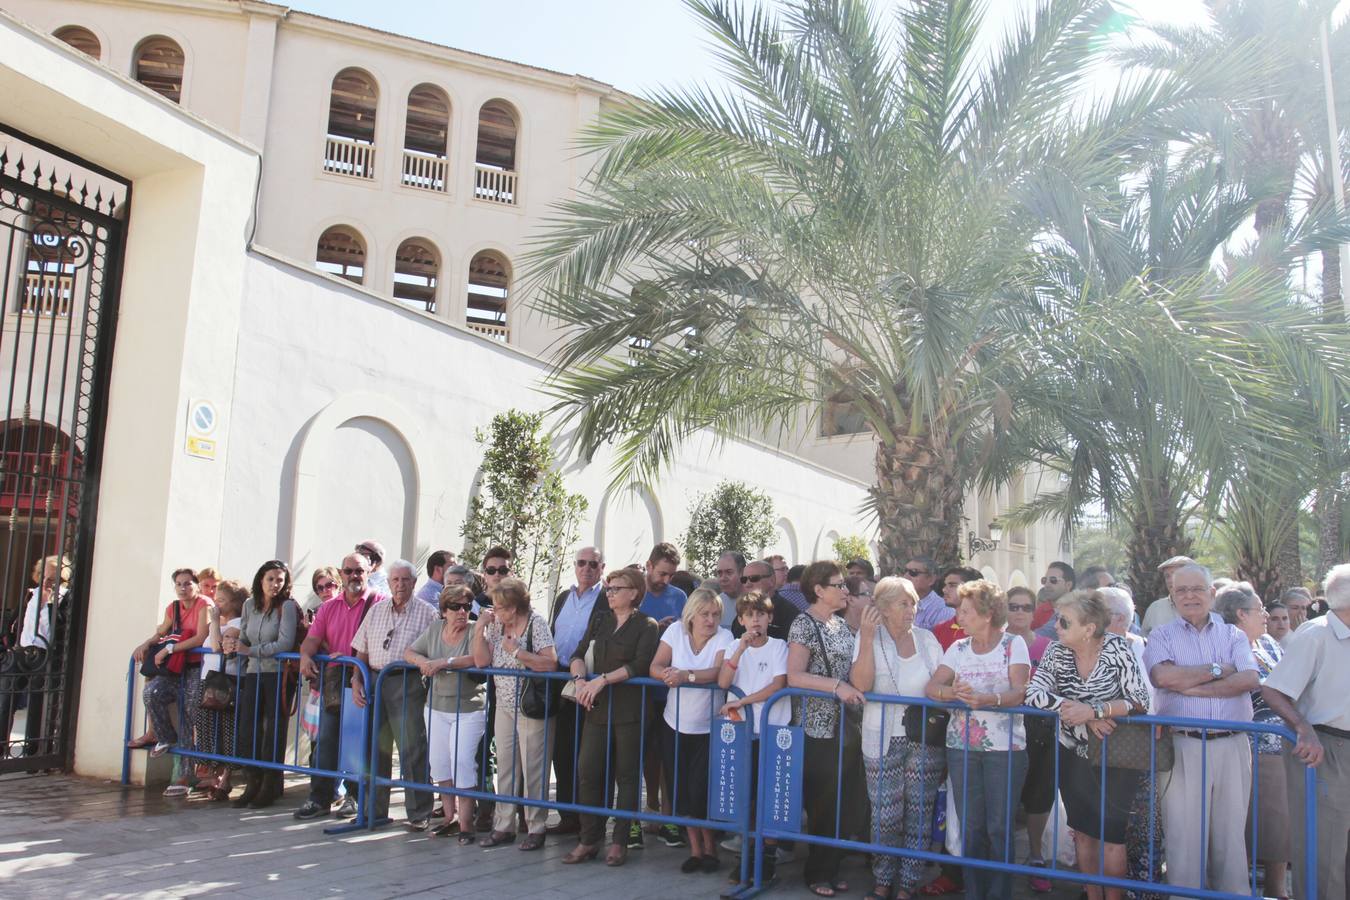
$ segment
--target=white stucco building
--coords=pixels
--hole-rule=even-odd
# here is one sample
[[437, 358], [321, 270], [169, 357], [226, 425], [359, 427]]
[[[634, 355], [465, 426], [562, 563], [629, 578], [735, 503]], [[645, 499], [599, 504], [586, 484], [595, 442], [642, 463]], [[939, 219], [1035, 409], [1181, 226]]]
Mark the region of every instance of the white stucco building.
[[[555, 331], [517, 297], [515, 264], [549, 205], [577, 186], [585, 170], [570, 148], [576, 132], [619, 96], [607, 85], [244, 0], [0, 0], [0, 147], [31, 160], [73, 155], [125, 182], [125, 245], [113, 270], [120, 286], [113, 344], [89, 390], [101, 422], [86, 449], [75, 394], [62, 415], [33, 412], [25, 394], [23, 418], [73, 436], [99, 486], [80, 526], [89, 568], [76, 579], [86, 590], [73, 759], [78, 772], [105, 776], [116, 772], [128, 650], [145, 637], [170, 594], [167, 574], [179, 565], [215, 565], [232, 577], [248, 578], [261, 560], [279, 556], [306, 582], [313, 566], [334, 563], [358, 538], [379, 537], [391, 553], [418, 561], [437, 548], [456, 549], [482, 454], [472, 435], [502, 409], [545, 409], [550, 401], [538, 388]], [[607, 458], [565, 464], [568, 486], [591, 500], [581, 539], [601, 546], [613, 566], [640, 560], [656, 540], [680, 540], [691, 499], [724, 478], [744, 480], [772, 494], [779, 522], [772, 549], [802, 562], [828, 554], [834, 536], [871, 533], [860, 512], [871, 470], [871, 440], [862, 434], [805, 439], [790, 452], [757, 443], [694, 442], [658, 484], [612, 493]], [[11, 245], [10, 287], [31, 317], [5, 320], [10, 356], [77, 340], [78, 315], [28, 307], [83, 290], [82, 275], [44, 264]], [[1003, 583], [1032, 580], [1056, 553], [1058, 533], [1037, 527], [974, 559]], [[970, 530], [986, 537], [988, 524], [1016, 495], [972, 502]], [[10, 539], [42, 517], [10, 503]], [[204, 403], [214, 412], [208, 429], [188, 417]], [[4, 359], [11, 405], [20, 390]], [[17, 568], [5, 590], [20, 591], [24, 574]]]

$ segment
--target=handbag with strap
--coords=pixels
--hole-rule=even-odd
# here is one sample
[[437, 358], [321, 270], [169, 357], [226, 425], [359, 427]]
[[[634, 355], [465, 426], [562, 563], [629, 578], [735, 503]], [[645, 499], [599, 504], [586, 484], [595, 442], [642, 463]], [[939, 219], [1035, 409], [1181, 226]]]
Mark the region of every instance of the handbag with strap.
[[[911, 704], [906, 707], [902, 720], [906, 739], [913, 743], [920, 743], [932, 747], [945, 747], [947, 729], [950, 722], [950, 710], [940, 707]], [[916, 648], [922, 655], [925, 667], [930, 678], [935, 670], [928, 649], [922, 640], [916, 636], [915, 641]], [[892, 673], [893, 683], [895, 679]]]
[[[1131, 723], [1124, 719], [1118, 719], [1106, 743], [1106, 767], [1148, 772], [1152, 761], [1159, 772], [1171, 771], [1174, 763], [1174, 748], [1167, 728], [1146, 723]], [[1103, 741], [1089, 730], [1088, 735], [1088, 760], [1094, 766], [1101, 766]], [[1155, 726], [1161, 733], [1155, 742]]]
[[206, 673], [203, 683], [203, 688], [200, 707], [207, 710], [222, 712], [230, 710], [233, 705], [236, 679], [222, 668], [221, 670], [212, 670]]
[[[140, 667], [141, 674], [147, 678], [163, 676], [173, 676], [179, 674], [171, 667], [176, 654], [171, 654], [165, 665], [156, 664], [156, 657], [167, 645], [180, 641], [182, 627], [180, 609], [181, 604], [175, 599], [172, 604], [173, 628], [171, 632], [151, 645], [146, 651]], [[181, 662], [178, 669], [181, 671]]]
[[[521, 713], [528, 718], [539, 720], [553, 717], [558, 712], [564, 683], [557, 679], [527, 678], [519, 693], [519, 704]], [[532, 634], [534, 617], [533, 613], [526, 625], [526, 651], [533, 653]]]

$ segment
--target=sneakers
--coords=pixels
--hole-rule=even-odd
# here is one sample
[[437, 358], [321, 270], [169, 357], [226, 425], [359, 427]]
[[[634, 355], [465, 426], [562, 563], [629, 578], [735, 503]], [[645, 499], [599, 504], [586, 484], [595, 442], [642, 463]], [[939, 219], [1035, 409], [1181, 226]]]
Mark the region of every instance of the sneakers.
[[627, 849], [642, 849], [644, 845], [642, 830], [641, 826], [635, 821], [630, 824], [628, 839], [626, 845]]
[[329, 812], [329, 806], [308, 800], [292, 814], [296, 820], [310, 820], [328, 816]]
[[189, 793], [189, 789], [186, 784], [178, 783], [173, 783], [168, 785], [163, 793], [164, 797], [185, 796]]
[[[1029, 877], [1028, 886], [1031, 891], [1037, 893], [1050, 893], [1053, 889], [1052, 882], [1043, 876], [1035, 875]], [[1047, 865], [1041, 857], [1032, 857], [1027, 860], [1027, 866], [1039, 868], [1043, 868]]]
[[358, 810], [357, 803], [355, 796], [348, 794], [343, 800], [336, 813], [336, 817], [340, 819], [354, 818], [357, 814]]
[[721, 849], [729, 853], [738, 854], [742, 853], [742, 839], [740, 834], [735, 834], [720, 843]]
[[685, 846], [685, 842], [681, 836], [679, 828], [672, 824], [662, 824], [658, 830], [658, 838], [669, 847], [681, 847]]

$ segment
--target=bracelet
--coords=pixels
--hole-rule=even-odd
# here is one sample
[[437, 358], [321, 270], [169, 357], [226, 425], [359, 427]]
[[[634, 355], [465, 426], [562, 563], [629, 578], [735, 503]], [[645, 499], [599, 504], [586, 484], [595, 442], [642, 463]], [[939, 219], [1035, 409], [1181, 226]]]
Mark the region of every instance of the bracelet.
[[738, 664], [730, 659], [726, 659], [726, 664], [734, 671], [738, 669]]

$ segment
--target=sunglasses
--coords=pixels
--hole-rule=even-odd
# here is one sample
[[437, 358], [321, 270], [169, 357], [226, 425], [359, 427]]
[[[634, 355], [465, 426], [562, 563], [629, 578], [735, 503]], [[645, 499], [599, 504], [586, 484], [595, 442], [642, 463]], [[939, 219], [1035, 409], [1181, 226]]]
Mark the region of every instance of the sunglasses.
[[1052, 585], [1061, 583], [1064, 580], [1056, 576], [1041, 577], [1041, 584], [1045, 585], [1047, 584]]
[[472, 605], [467, 603], [452, 603], [447, 605], [443, 608], [447, 611], [466, 611], [471, 610]]
[[753, 575], [747, 576], [743, 575], [740, 580], [741, 584], [753, 583], [756, 584], [763, 580], [771, 578], [771, 575]]
[[490, 566], [484, 567], [484, 574], [489, 575], [505, 575], [510, 573], [510, 569], [509, 564], [505, 566], [496, 567]]
[[382, 644], [382, 649], [388, 650], [391, 644], [395, 629], [392, 626]]
[[322, 593], [340, 589], [339, 585], [333, 582], [323, 582], [325, 583], [318, 584], [315, 589], [317, 593]]
[[931, 574], [922, 569], [906, 568], [904, 571], [907, 576], [911, 578]]
[[350, 576], [365, 574], [366, 570], [362, 568], [343, 568], [341, 570], [342, 574]]
[[1009, 612], [1034, 612], [1034, 605], [1015, 604], [1009, 604], [1007, 608]]
[[587, 567], [593, 570], [598, 569], [601, 563], [597, 560], [585, 560], [579, 559], [574, 562], [577, 567]]

